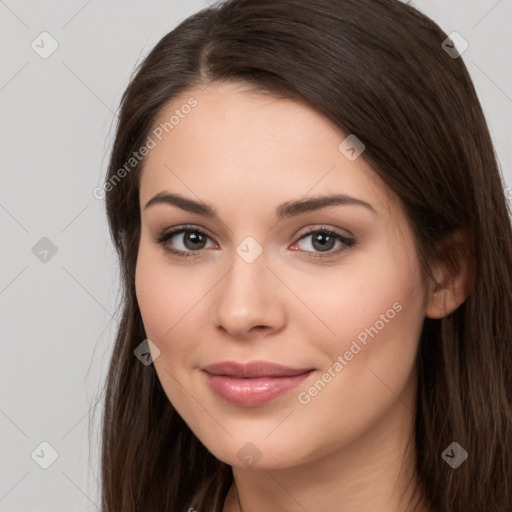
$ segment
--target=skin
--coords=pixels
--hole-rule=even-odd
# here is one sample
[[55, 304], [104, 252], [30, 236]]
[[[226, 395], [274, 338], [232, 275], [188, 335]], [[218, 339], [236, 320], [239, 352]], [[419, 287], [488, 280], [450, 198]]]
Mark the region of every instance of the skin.
[[[240, 84], [216, 84], [188, 91], [166, 105], [155, 125], [164, 122], [192, 96], [199, 102], [147, 155], [140, 183], [141, 231], [136, 273], [136, 291], [146, 333], [161, 352], [154, 365], [167, 397], [195, 434], [216, 457], [232, 466], [235, 482], [224, 504], [224, 512], [238, 511], [237, 488], [243, 512], [336, 510], [342, 512], [411, 510], [399, 500], [407, 479], [413, 478], [414, 451], [406, 452], [413, 426], [416, 384], [414, 362], [424, 317], [442, 317], [463, 301], [463, 276], [453, 275], [440, 265], [432, 267], [439, 284], [436, 288], [425, 279], [414, 245], [410, 225], [398, 200], [361, 156], [351, 162], [337, 148], [347, 135], [320, 113], [302, 102], [263, 95]], [[200, 367], [227, 359], [242, 362], [266, 360], [294, 368], [315, 368], [315, 373], [295, 389], [260, 407], [241, 407], [228, 404], [210, 390]], [[397, 302], [402, 308], [306, 405], [299, 402], [298, 393], [309, 389], [365, 329], [373, 325]], [[376, 212], [358, 205], [338, 205], [276, 221], [274, 213], [277, 206], [288, 201], [341, 192], [369, 203]], [[207, 244], [185, 260], [168, 253], [154, 240], [160, 232], [190, 224], [208, 233]], [[163, 190], [212, 204], [220, 217], [213, 219], [166, 204], [144, 205]], [[323, 227], [356, 239], [355, 246], [344, 246], [338, 240], [327, 258], [314, 258], [322, 253], [311, 236], [298, 241], [302, 233]], [[264, 252], [250, 264], [235, 249], [248, 235], [254, 238]], [[262, 457], [250, 467], [236, 453], [250, 441]], [[167, 246], [194, 253], [194, 244], [182, 232], [167, 242]]]

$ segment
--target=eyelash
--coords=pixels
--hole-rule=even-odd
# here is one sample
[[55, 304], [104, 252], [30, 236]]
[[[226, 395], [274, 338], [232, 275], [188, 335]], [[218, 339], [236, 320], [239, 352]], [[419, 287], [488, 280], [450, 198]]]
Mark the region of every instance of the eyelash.
[[[176, 234], [195, 232], [193, 233], [198, 233], [207, 238], [211, 238], [208, 234], [202, 230], [193, 226], [183, 226], [179, 228], [166, 233], [165, 231], [160, 232], [154, 240], [155, 243], [162, 245], [164, 250], [174, 256], [185, 259], [192, 257], [206, 249], [194, 251], [184, 251], [173, 249], [165, 243]], [[338, 248], [337, 250], [327, 252], [323, 254], [320, 252], [316, 253], [312, 251], [302, 251], [310, 254], [312, 258], [329, 258], [355, 245], [356, 240], [352, 238], [349, 238], [334, 231], [324, 228], [316, 228], [305, 233], [300, 236], [296, 243], [313, 234], [318, 233], [322, 233], [333, 237], [342, 243], [345, 247]]]

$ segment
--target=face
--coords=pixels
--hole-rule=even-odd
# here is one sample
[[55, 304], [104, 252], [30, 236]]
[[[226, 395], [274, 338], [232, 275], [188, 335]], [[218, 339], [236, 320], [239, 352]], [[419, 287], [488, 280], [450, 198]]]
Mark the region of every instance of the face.
[[[415, 386], [414, 363], [426, 305], [422, 274], [408, 221], [397, 199], [364, 160], [341, 144], [348, 136], [313, 108], [294, 100], [276, 98], [243, 89], [240, 85], [214, 84], [205, 89], [188, 91], [167, 105], [154, 127], [166, 122], [178, 109], [179, 121], [158, 136], [145, 161], [140, 183], [141, 233], [136, 271], [136, 293], [147, 336], [160, 351], [153, 364], [170, 402], [205, 446], [220, 460], [239, 467], [257, 463], [260, 468], [291, 467], [342, 450], [385, 425], [399, 424], [412, 410]], [[205, 372], [205, 367], [226, 361], [237, 364]], [[252, 362], [278, 364], [290, 371], [272, 369], [265, 364], [245, 366]], [[338, 200], [321, 205], [317, 199], [337, 196]]]

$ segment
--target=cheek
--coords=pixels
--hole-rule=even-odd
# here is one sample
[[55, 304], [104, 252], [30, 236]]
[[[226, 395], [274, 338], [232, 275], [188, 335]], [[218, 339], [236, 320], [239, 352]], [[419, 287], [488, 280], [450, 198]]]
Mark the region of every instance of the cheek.
[[338, 317], [337, 329], [340, 333], [342, 340], [355, 340], [363, 347], [369, 346], [371, 340], [381, 340], [382, 345], [385, 339], [388, 346], [399, 343], [398, 339], [410, 332], [411, 337], [408, 343], [414, 345], [416, 340], [411, 336], [418, 331], [415, 326], [422, 320], [422, 302], [418, 282], [419, 277], [413, 272], [398, 273], [396, 268], [391, 268], [383, 275], [373, 275], [371, 271], [367, 271], [366, 275], [359, 278], [355, 275], [354, 294], [347, 288], [347, 293], [343, 298], [341, 305], [343, 311]]
[[165, 331], [169, 329], [172, 325], [172, 318], [169, 314], [175, 311], [171, 289], [167, 274], [163, 270], [160, 263], [153, 258], [150, 252], [142, 246], [139, 250], [135, 276], [135, 286], [137, 299], [146, 333], [149, 339], [161, 340]]
[[[324, 326], [320, 349], [328, 354], [326, 361], [333, 363], [343, 357], [342, 365], [347, 364], [347, 373], [357, 380], [356, 370], [368, 373], [368, 367], [374, 366], [381, 367], [387, 361], [386, 373], [393, 373], [393, 363], [397, 369], [410, 370], [415, 356], [424, 316], [424, 292], [419, 263], [408, 240], [395, 238], [388, 235], [374, 243], [372, 249], [355, 252], [340, 267], [325, 273], [321, 286], [311, 278], [306, 283], [303, 294], [311, 300], [310, 305], [312, 310], [318, 311], [323, 324], [330, 329], [330, 336]], [[314, 288], [321, 289], [323, 293], [310, 293]], [[311, 334], [311, 340], [319, 339]], [[308, 329], [305, 321], [302, 328]]]
[[198, 299], [201, 294], [201, 284], [191, 273], [178, 267], [169, 265], [161, 251], [147, 246], [147, 244], [141, 243], [138, 255], [135, 277], [136, 294], [147, 336], [163, 341], [169, 335], [181, 319]]
[[[319, 414], [328, 410], [334, 404], [342, 409], [345, 425], [351, 425], [353, 433], [361, 428], [361, 423], [370, 423], [383, 413], [402, 392], [408, 393], [424, 316], [424, 299], [421, 274], [415, 259], [390, 251], [380, 251], [380, 256], [370, 254], [350, 266], [350, 272], [340, 273], [338, 277], [325, 282], [323, 301], [318, 300], [314, 307], [323, 312], [322, 321], [334, 331], [334, 335], [325, 335], [317, 343], [317, 347], [325, 356], [325, 365], [319, 373], [319, 378], [309, 389], [302, 388], [299, 402]], [[310, 339], [316, 338], [309, 327]], [[409, 395], [403, 401], [409, 401], [413, 395]]]
[[[197, 343], [187, 330], [187, 326], [194, 325], [204, 314], [200, 307], [200, 299], [206, 291], [202, 289], [205, 285], [190, 272], [175, 266], [174, 268], [165, 261], [165, 257], [153, 248], [142, 245], [139, 250], [135, 276], [135, 288], [146, 336], [158, 347], [160, 354], [154, 361], [154, 367], [168, 399], [181, 414], [186, 416], [192, 404], [188, 395], [182, 391], [187, 379], [186, 369], [198, 350]], [[200, 414], [201, 410], [193, 413]]]
[[424, 312], [423, 290], [420, 271], [416, 259], [394, 249], [384, 241], [380, 244], [375, 244], [375, 250], [355, 253], [347, 258], [341, 265], [324, 269], [311, 275], [303, 275], [299, 290], [304, 303], [314, 315], [296, 315], [295, 321], [300, 320], [302, 329], [310, 333], [310, 340], [318, 340], [319, 348], [328, 352], [332, 360], [351, 348], [353, 340], [357, 342], [362, 348], [369, 347], [371, 340], [386, 339], [389, 348], [406, 340], [409, 345], [415, 345], [418, 328], [422, 323]]
[[[303, 417], [305, 431], [311, 433], [311, 418], [323, 426], [324, 431], [316, 449], [327, 452], [342, 446], [377, 424], [395, 407], [398, 414], [404, 416], [414, 409], [414, 366], [423, 319], [423, 300], [420, 289], [412, 283], [412, 277], [389, 272], [388, 276], [389, 282], [376, 284], [365, 291], [344, 296], [338, 309], [331, 307], [331, 315], [327, 319], [337, 336], [324, 336], [316, 343], [318, 352], [323, 354], [325, 363], [317, 376], [317, 380], [297, 389], [296, 399], [299, 409], [295, 419], [298, 425]], [[286, 433], [283, 429], [281, 442], [286, 443]], [[310, 339], [315, 340], [310, 328]]]
[[198, 277], [198, 270], [190, 266], [183, 266], [169, 263], [161, 251], [141, 244], [138, 257], [135, 278], [136, 294], [147, 338], [157, 345], [162, 357], [155, 359], [155, 368], [162, 377], [165, 370], [183, 375], [188, 367], [197, 366], [197, 355], [200, 351], [201, 338], [197, 333], [206, 332], [208, 315], [207, 306], [207, 295], [219, 277], [214, 276], [210, 279], [206, 276]]

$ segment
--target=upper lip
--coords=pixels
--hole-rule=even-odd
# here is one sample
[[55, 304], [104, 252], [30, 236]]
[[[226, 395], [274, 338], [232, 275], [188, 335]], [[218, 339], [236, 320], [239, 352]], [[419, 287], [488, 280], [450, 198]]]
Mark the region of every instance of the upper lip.
[[204, 371], [213, 375], [220, 375], [232, 377], [250, 378], [263, 377], [276, 377], [293, 376], [303, 374], [312, 370], [311, 368], [296, 369], [283, 366], [275, 363], [263, 361], [255, 361], [243, 364], [232, 361], [224, 361], [200, 368]]

